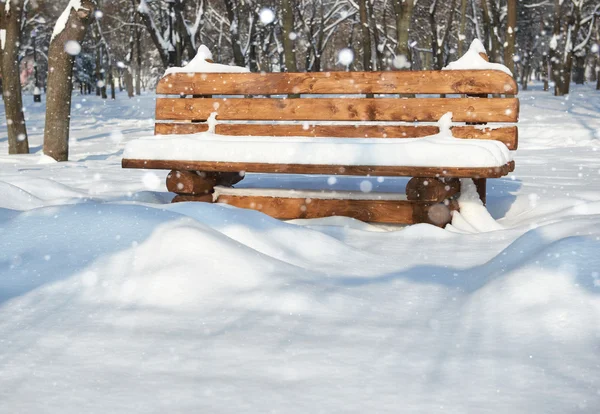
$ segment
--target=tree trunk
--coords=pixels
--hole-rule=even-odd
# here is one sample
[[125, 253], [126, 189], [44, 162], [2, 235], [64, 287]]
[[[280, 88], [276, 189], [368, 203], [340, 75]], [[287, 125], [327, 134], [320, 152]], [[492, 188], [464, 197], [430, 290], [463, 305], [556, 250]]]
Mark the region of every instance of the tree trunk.
[[23, 13], [23, 0], [7, 0], [8, 3], [0, 5], [3, 10], [0, 20], [2, 20], [2, 29], [6, 30], [5, 35], [4, 47], [1, 51], [2, 59], [1, 58], [3, 85], [3, 98], [5, 105], [5, 111], [7, 123], [9, 150], [9, 154], [24, 154], [29, 153], [29, 149], [27, 133], [24, 116], [20, 81], [18, 56], [19, 50], [22, 17]]
[[294, 11], [292, 3], [293, 0], [282, 0], [282, 22], [283, 40], [284, 52], [285, 70], [288, 72], [298, 72], [294, 46], [296, 42], [292, 38], [294, 31]]
[[581, 19], [581, 5], [575, 5], [573, 8], [574, 15], [569, 19], [568, 36], [568, 41], [565, 46], [565, 58], [560, 75], [561, 79], [560, 86], [560, 95], [568, 95], [570, 90], [570, 85], [573, 63], [574, 51], [574, 47], [580, 27]]
[[224, 0], [228, 18], [230, 22], [230, 33], [235, 65], [244, 67], [246, 64], [245, 58], [242, 52], [241, 41], [239, 35], [239, 15], [236, 4], [238, 0]]
[[[561, 35], [561, 10], [562, 0], [555, 0], [554, 4], [553, 27], [553, 36], [550, 47], [550, 79], [555, 82], [554, 89], [554, 96], [560, 96], [562, 87], [561, 82], [562, 78], [560, 73], [563, 71], [562, 64], [558, 51], [558, 40]], [[555, 45], [551, 45], [553, 41]]]
[[512, 72], [514, 77], [516, 78], [514, 60], [515, 44], [517, 25], [517, 0], [507, 0], [507, 22], [505, 43], [504, 52], [504, 65]]
[[[96, 92], [96, 96], [101, 96], [101, 87], [102, 83], [101, 70], [101, 56], [100, 58], [101, 48], [97, 47], [95, 51], [95, 74]], [[98, 44], [97, 39], [95, 39], [95, 43]]]
[[111, 99], [114, 100], [116, 99], [115, 92], [115, 83], [114, 79], [113, 68], [111, 67], [110, 66], [109, 71], [108, 80], [110, 84], [111, 88]]
[[549, 90], [548, 69], [548, 55], [544, 54], [542, 59], [541, 72], [541, 78], [543, 82], [543, 88], [544, 92]]
[[529, 61], [528, 60], [527, 64], [523, 65], [521, 76], [521, 89], [526, 91], [528, 87], [528, 83], [531, 72], [531, 65]]
[[482, 0], [483, 12], [483, 18], [486, 28], [486, 32], [489, 37], [489, 49], [490, 61], [500, 63], [500, 56], [501, 44], [498, 38], [499, 22], [499, 17], [493, 0], [492, 0], [491, 7], [487, 0]]
[[195, 57], [197, 51], [194, 47], [194, 43], [190, 36], [185, 24], [183, 15], [184, 11], [184, 1], [178, 0], [174, 4], [175, 15], [176, 21], [176, 32], [179, 34], [178, 39], [178, 54], [182, 55], [184, 47], [187, 52], [189, 61]]
[[440, 32], [435, 16], [437, 9], [437, 2], [433, 4], [429, 11], [429, 18], [432, 34], [431, 45], [432, 43], [432, 51], [434, 59], [434, 70], [441, 70], [445, 65], [444, 56], [444, 52], [453, 19], [456, 0], [452, 0], [443, 33]]
[[466, 14], [467, 0], [461, 0], [461, 18], [459, 27], [458, 40], [458, 57], [462, 57], [464, 50], [464, 43], [466, 39], [465, 31], [466, 25]]
[[363, 52], [363, 71], [373, 71], [372, 60], [371, 39], [369, 27], [369, 19], [366, 2], [369, 0], [359, 0], [360, 27], [361, 29]]
[[66, 53], [64, 46], [66, 42], [72, 40], [81, 43], [95, 10], [96, 4], [95, 0], [81, 0], [80, 5], [77, 9], [71, 9], [64, 29], [55, 36], [50, 42], [48, 57], [48, 66], [53, 69], [49, 71], [47, 82], [47, 102], [44, 138], [44, 153], [58, 161], [68, 161], [69, 130], [72, 86], [72, 77], [74, 57]]
[[585, 55], [576, 55], [575, 58], [575, 62], [573, 70], [573, 81], [577, 84], [584, 84], [585, 78]]
[[[140, 30], [136, 25], [134, 34], [135, 36], [136, 60], [135, 77], [135, 92], [136, 96], [141, 96], [141, 69], [142, 61], [140, 41]], [[138, 20], [137, 16], [140, 14], [136, 14], [136, 23]]]
[[158, 51], [162, 63], [165, 68], [169, 67], [169, 58], [168, 51], [165, 50], [162, 43], [162, 38], [155, 24], [152, 16], [149, 9], [143, 10], [138, 7], [141, 0], [137, 0], [137, 4], [134, 0], [132, 0], [149, 34], [153, 43]]
[[[404, 56], [407, 62], [411, 62], [411, 55], [408, 43], [408, 38], [411, 20], [412, 20], [413, 11], [415, 0], [394, 0], [394, 9], [396, 16], [397, 42], [396, 53], [396, 57]], [[408, 67], [400, 67], [399, 69], [411, 69]]]
[[127, 92], [129, 98], [133, 98], [135, 96], [134, 93], [133, 78], [131, 73], [131, 69], [132, 68], [129, 67], [125, 68], [124, 77], [125, 88]]
[[595, 69], [596, 79], [596, 90], [600, 90], [600, 55], [596, 57], [596, 65], [594, 71]]

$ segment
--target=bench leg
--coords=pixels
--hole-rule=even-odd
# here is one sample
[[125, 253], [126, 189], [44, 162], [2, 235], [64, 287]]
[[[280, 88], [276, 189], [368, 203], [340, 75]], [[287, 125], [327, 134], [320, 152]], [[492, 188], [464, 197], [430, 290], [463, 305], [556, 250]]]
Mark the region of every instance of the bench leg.
[[483, 204], [484, 205], [486, 205], [486, 179], [484, 178], [481, 178], [477, 179], [473, 179], [473, 181], [476, 187], [478, 193]]
[[438, 178], [427, 178], [415, 177], [410, 180], [406, 187], [407, 199], [413, 202], [413, 221], [416, 223], [427, 223], [443, 227], [451, 221], [451, 211], [456, 209], [456, 202], [451, 198], [460, 192], [460, 182], [458, 179]]
[[173, 200], [173, 202], [190, 201], [212, 202], [212, 194], [214, 191], [214, 187], [218, 185], [230, 187], [243, 179], [243, 175], [233, 172], [202, 172], [173, 170], [167, 175], [166, 184], [168, 191], [178, 194]]
[[195, 195], [203, 195], [212, 193], [214, 188], [217, 184], [217, 180], [214, 175], [200, 174], [193, 171], [184, 171], [172, 170], [168, 175], [166, 181], [167, 190], [178, 194]]

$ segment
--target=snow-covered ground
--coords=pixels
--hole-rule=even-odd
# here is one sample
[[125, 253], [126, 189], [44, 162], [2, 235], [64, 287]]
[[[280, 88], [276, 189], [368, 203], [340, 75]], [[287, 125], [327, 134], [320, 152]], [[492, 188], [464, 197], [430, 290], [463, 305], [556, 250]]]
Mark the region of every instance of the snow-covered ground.
[[[153, 96], [130, 100], [120, 93], [116, 102], [103, 102], [96, 97], [75, 97], [70, 162], [57, 164], [41, 156], [43, 109], [25, 96], [32, 156], [0, 156], [0, 412], [22, 413], [189, 412], [224, 413], [254, 412], [317, 413], [347, 412], [600, 413], [600, 93], [588, 87], [575, 87], [568, 98], [556, 98], [534, 86], [521, 94], [520, 146], [513, 175], [488, 182], [488, 208], [504, 229], [487, 232], [465, 232], [462, 223], [444, 230], [427, 225], [377, 227], [342, 217], [283, 223], [256, 212], [200, 203], [171, 204], [163, 183], [167, 172], [120, 169], [124, 143], [153, 131]], [[329, 187], [348, 190], [369, 188], [362, 179], [293, 177], [297, 188]], [[374, 191], [401, 191], [405, 180], [368, 178]], [[0, 154], [7, 154], [6, 122], [0, 105]], [[247, 177], [241, 184], [273, 185], [261, 176]]]

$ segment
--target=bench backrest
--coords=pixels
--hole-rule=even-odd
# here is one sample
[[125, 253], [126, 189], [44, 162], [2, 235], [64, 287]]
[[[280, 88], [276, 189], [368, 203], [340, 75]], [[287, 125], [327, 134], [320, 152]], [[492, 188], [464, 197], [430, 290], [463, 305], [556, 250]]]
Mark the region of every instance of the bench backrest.
[[453, 112], [453, 122], [465, 122], [463, 126], [455, 126], [452, 131], [454, 136], [460, 138], [495, 139], [503, 142], [512, 150], [517, 149], [518, 133], [516, 125], [510, 125], [518, 120], [519, 106], [516, 83], [511, 76], [496, 70], [438, 71], [334, 72], [300, 73], [175, 73], [160, 79], [156, 93], [168, 96], [157, 98], [155, 134], [184, 134], [205, 131], [208, 127], [205, 122], [213, 111], [220, 122], [215, 132], [226, 135], [236, 135], [334, 137], [404, 138], [421, 137], [438, 133], [438, 127], [434, 123], [447, 112]]

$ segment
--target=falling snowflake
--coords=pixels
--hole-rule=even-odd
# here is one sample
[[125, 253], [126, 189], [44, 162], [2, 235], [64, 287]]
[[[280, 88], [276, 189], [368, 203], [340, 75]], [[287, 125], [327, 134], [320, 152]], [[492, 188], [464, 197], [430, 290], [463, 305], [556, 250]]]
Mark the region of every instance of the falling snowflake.
[[272, 9], [268, 8], [264, 7], [266, 8], [261, 9], [259, 13], [259, 18], [261, 22], [263, 25], [267, 25], [271, 23], [275, 20], [275, 15]]
[[74, 56], [78, 56], [81, 51], [81, 46], [78, 41], [72, 40], [70, 40], [65, 43], [64, 49], [69, 55]]
[[393, 66], [397, 69], [407, 69], [411, 67], [411, 63], [410, 63], [405, 55], [397, 55], [393, 60]]
[[347, 48], [345, 48], [339, 51], [338, 57], [339, 63], [345, 66], [348, 66], [353, 62], [354, 58], [354, 53], [351, 49]]
[[373, 185], [371, 182], [367, 180], [363, 180], [360, 184], [360, 190], [365, 193], [368, 193], [372, 191]]

